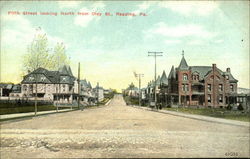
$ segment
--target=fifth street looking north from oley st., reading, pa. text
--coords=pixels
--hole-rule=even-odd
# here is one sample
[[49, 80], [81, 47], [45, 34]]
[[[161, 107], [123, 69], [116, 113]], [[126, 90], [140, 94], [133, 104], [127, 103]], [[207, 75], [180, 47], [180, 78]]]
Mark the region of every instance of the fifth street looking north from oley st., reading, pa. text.
[[15, 11], [8, 11], [8, 15], [27, 15], [36, 16], [40, 15], [44, 16], [48, 15], [49, 16], [76, 16], [74, 15], [81, 16], [118, 16], [125, 17], [129, 16], [133, 17], [138, 16], [147, 16], [147, 14], [145, 13], [127, 12], [117, 12], [113, 13], [109, 12], [77, 12], [41, 12], [43, 11], [39, 12], [35, 11], [36, 12], [30, 11], [21, 11], [23, 12]]

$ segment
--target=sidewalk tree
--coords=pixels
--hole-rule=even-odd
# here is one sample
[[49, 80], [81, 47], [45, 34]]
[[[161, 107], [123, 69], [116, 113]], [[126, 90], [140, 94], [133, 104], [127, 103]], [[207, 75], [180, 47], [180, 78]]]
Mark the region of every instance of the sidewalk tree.
[[[66, 55], [64, 43], [57, 43], [57, 44], [54, 49], [53, 53], [48, 52], [50, 51], [48, 45], [48, 39], [46, 33], [42, 33], [40, 26], [37, 30], [36, 28], [37, 33], [35, 34], [34, 38], [31, 43], [27, 48], [27, 52], [23, 57], [23, 73], [24, 75], [33, 71], [41, 67], [47, 69], [58, 70], [60, 66], [61, 65], [65, 64], [69, 64], [69, 60]], [[37, 112], [37, 78], [35, 78], [35, 93], [35, 116]]]
[[33, 71], [40, 67], [47, 68], [49, 67], [50, 61], [49, 63], [50, 57], [48, 46], [48, 40], [46, 34], [36, 34], [34, 38], [30, 45], [29, 45], [27, 49], [27, 53], [24, 56], [24, 62], [23, 60], [24, 70], [26, 72]]

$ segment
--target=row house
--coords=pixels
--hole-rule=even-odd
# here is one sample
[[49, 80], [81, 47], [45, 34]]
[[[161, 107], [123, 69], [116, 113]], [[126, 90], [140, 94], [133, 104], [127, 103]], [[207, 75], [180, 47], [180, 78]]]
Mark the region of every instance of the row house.
[[[186, 61], [183, 54], [180, 64], [176, 69], [173, 65], [167, 78], [164, 70], [162, 76], [157, 78], [156, 85], [157, 101], [163, 105], [172, 105], [195, 106], [220, 107], [226, 107], [230, 103], [237, 103], [237, 84], [238, 80], [235, 79], [231, 73], [230, 68], [227, 68], [225, 72], [216, 67], [216, 63], [211, 66], [189, 66]], [[146, 96], [149, 101], [148, 103], [154, 99], [155, 82], [151, 81], [148, 85], [146, 89]]]

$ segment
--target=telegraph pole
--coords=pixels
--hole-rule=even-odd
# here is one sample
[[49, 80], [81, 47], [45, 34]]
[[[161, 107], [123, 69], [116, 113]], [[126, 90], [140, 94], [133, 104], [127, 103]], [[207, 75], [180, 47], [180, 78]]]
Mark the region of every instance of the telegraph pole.
[[99, 82], [97, 82], [97, 107], [99, 104]]
[[157, 87], [156, 84], [156, 57], [161, 56], [164, 56], [162, 54], [164, 53], [162, 52], [148, 52], [148, 56], [153, 56], [155, 59], [155, 78], [154, 76], [155, 80], [155, 92], [154, 90], [155, 98], [155, 106], [158, 110], [157, 101], [156, 88]]
[[135, 76], [138, 77], [139, 81], [139, 106], [141, 106], [141, 77], [145, 76], [143, 75], [145, 74], [136, 74], [135, 72]]
[[80, 61], [78, 64], [78, 108], [80, 111]]

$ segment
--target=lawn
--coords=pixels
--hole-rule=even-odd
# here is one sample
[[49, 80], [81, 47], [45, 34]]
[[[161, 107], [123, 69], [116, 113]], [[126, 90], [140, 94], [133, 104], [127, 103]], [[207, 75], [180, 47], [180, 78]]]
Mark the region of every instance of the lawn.
[[231, 111], [226, 109], [222, 109], [202, 108], [168, 108], [163, 108], [163, 109], [171, 111], [176, 111], [185, 113], [190, 114], [192, 114], [201, 115], [214, 117], [228, 119], [237, 120], [241, 121], [250, 122], [250, 118], [249, 113], [247, 113], [240, 111]]
[[139, 103], [138, 98], [133, 98], [129, 96], [125, 96], [124, 99], [127, 105], [139, 105]]
[[[0, 108], [0, 115], [7, 114], [22, 113], [30, 112], [34, 112], [35, 108], [34, 106], [16, 106], [14, 107], [12, 106], [8, 108], [4, 107], [6, 108]], [[37, 110], [39, 111], [43, 111], [56, 110], [56, 107], [52, 105], [39, 105], [38, 107], [37, 105]]]

